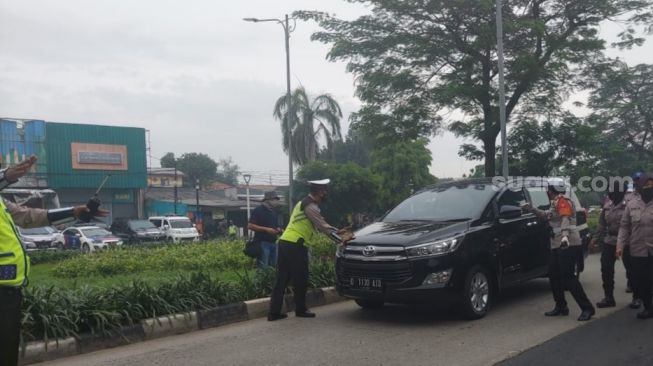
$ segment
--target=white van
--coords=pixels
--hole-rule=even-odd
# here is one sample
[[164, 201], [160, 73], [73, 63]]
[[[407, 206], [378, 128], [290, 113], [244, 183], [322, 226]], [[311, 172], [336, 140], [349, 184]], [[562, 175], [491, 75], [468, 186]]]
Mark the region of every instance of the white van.
[[154, 216], [147, 219], [163, 231], [166, 240], [175, 242], [175, 243], [183, 241], [199, 241], [199, 233], [189, 218], [184, 216]]

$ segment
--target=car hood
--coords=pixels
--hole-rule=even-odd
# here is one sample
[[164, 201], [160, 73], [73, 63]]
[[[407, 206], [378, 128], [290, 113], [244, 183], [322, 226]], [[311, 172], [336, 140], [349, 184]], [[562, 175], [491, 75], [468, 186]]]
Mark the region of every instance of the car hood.
[[397, 245], [406, 246], [414, 245], [430, 241], [449, 238], [450, 237], [463, 234], [469, 230], [471, 220], [460, 222], [445, 221], [447, 222], [429, 221], [413, 221], [391, 222], [377, 222], [355, 232], [356, 239], [350, 243], [352, 244]]
[[52, 241], [56, 239], [58, 235], [57, 236], [57, 232], [52, 234], [36, 235], [29, 235], [21, 234], [22, 237], [36, 242], [45, 241]]

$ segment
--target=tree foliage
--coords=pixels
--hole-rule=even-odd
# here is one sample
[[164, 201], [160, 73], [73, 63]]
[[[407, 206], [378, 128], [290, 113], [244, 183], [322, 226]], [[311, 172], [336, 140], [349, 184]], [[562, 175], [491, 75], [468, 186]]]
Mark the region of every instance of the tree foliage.
[[370, 148], [368, 143], [360, 134], [353, 130], [350, 130], [346, 139], [339, 141], [334, 141], [332, 145], [323, 148], [318, 155], [318, 159], [324, 161], [329, 161], [343, 164], [349, 162], [354, 162], [363, 167], [370, 167], [371, 163], [370, 156]]
[[[421, 136], [428, 136], [439, 128], [443, 112], [449, 112], [445, 120], [456, 135], [480, 140], [486, 175], [495, 175], [496, 137], [500, 131], [498, 97], [498, 66], [496, 50], [495, 0], [348, 0], [353, 2], [365, 4], [371, 13], [350, 21], [319, 12], [297, 12], [297, 16], [318, 21], [323, 30], [314, 34], [311, 39], [332, 45], [327, 59], [348, 62], [347, 69], [356, 76], [357, 84], [356, 94], [365, 104], [353, 118], [353, 126], [368, 130], [384, 144], [394, 140], [412, 140]], [[640, 44], [643, 40], [636, 35], [634, 26], [651, 24], [651, 2], [643, 0], [504, 0], [502, 12], [504, 20], [504, 51], [506, 70], [506, 113], [508, 121], [514, 114], [531, 114], [535, 111], [557, 110], [563, 95], [578, 84], [582, 69], [598, 60], [605, 43], [599, 36], [599, 24], [605, 20], [620, 21], [624, 27], [618, 47], [627, 47]]]
[[218, 167], [215, 178], [218, 181], [234, 186], [238, 185], [238, 177], [240, 174], [240, 167], [234, 163], [231, 157], [224, 159], [220, 159], [218, 163]]
[[289, 115], [292, 144], [292, 160], [297, 164], [302, 165], [317, 159], [320, 141], [323, 137], [328, 147], [334, 142], [341, 139], [341, 133], [340, 120], [342, 116], [341, 108], [333, 97], [328, 94], [319, 95], [312, 100], [310, 100], [304, 88], [300, 86], [292, 94], [292, 111], [288, 112], [288, 104], [287, 95], [281, 96], [277, 101], [274, 108], [273, 117], [281, 121], [284, 151], [288, 152], [289, 140], [288, 126], [286, 122]]
[[297, 178], [294, 188], [298, 198], [305, 196], [308, 192], [307, 180], [330, 178], [329, 193], [322, 212], [325, 217], [332, 225], [337, 226], [351, 214], [362, 213], [374, 213], [378, 211], [378, 203], [381, 187], [381, 178], [370, 170], [352, 162], [341, 164], [331, 162], [315, 161], [303, 165], [297, 173]]
[[414, 141], [402, 141], [376, 148], [371, 152], [372, 162], [372, 171], [380, 176], [382, 184], [380, 199], [382, 209], [386, 210], [391, 208], [409, 196], [412, 192], [437, 181], [429, 172], [429, 167], [432, 160], [431, 152], [427, 149], [428, 139], [421, 138]]

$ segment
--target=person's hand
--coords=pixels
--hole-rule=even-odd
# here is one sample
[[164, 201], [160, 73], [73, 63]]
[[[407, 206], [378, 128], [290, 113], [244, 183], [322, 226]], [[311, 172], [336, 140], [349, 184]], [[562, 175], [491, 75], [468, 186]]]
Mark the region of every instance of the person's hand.
[[531, 204], [529, 203], [525, 203], [520, 206], [523, 212], [524, 211], [528, 212], [532, 211], [533, 208]]
[[616, 248], [615, 255], [615, 256], [617, 259], [621, 259], [623, 255], [623, 249], [621, 248]]
[[589, 244], [589, 248], [595, 250], [593, 249], [597, 249], [597, 247], [598, 247], [596, 238], [592, 238]]
[[567, 236], [563, 236], [561, 239], [560, 246], [562, 248], [567, 248], [569, 245], [569, 240]]
[[[81, 205], [83, 206], [77, 206], [73, 208], [73, 214], [75, 218], [80, 219], [84, 213], [86, 213], [90, 212], [89, 208], [85, 205]], [[96, 211], [95, 217], [105, 217], [109, 215], [109, 211], [102, 209], [98, 209], [97, 213]]]
[[271, 235], [277, 235], [279, 232], [277, 228], [273, 228], [267, 227], [266, 229], [266, 233], [270, 234]]
[[34, 155], [32, 155], [17, 164], [6, 169], [4, 173], [4, 177], [11, 183], [18, 181], [18, 179], [26, 174], [36, 162], [38, 158]]

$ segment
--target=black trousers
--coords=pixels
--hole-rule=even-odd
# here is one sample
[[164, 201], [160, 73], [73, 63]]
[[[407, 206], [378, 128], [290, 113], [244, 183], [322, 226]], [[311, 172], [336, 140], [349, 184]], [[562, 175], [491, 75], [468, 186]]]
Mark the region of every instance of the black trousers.
[[603, 287], [606, 298], [614, 298], [614, 276], [615, 270], [614, 270], [616, 259], [616, 246], [612, 245], [604, 244], [603, 247], [600, 260], [601, 266], [601, 271]]
[[[627, 281], [627, 286], [632, 289], [633, 285], [632, 284], [632, 276], [633, 278], [632, 271], [631, 257], [630, 253], [629, 246], [625, 246], [623, 250], [623, 254], [622, 257], [624, 268], [625, 266]], [[634, 294], [632, 298], [636, 298]]]
[[18, 363], [18, 354], [20, 338], [21, 304], [22, 304], [22, 291], [20, 288], [6, 287], [0, 287], [0, 366], [16, 366]]
[[270, 313], [275, 314], [281, 314], [285, 290], [291, 280], [294, 287], [295, 313], [299, 313], [307, 311], [306, 302], [306, 294], [307, 290], [309, 273], [308, 266], [308, 249], [303, 245], [280, 240], [278, 246], [278, 250], [276, 278], [272, 293], [270, 304]]
[[553, 296], [557, 306], [561, 308], [567, 307], [564, 291], [568, 289], [581, 309], [582, 310], [590, 310], [594, 308], [589, 300], [583, 288], [575, 274], [575, 266], [578, 256], [583, 249], [579, 246], [574, 246], [564, 249], [555, 249], [551, 250], [549, 260], [549, 280]]
[[652, 302], [653, 260], [653, 256], [650, 255], [646, 257], [637, 257], [631, 256], [632, 275], [633, 275], [632, 281], [634, 296], [642, 300], [645, 310], [653, 310]]

